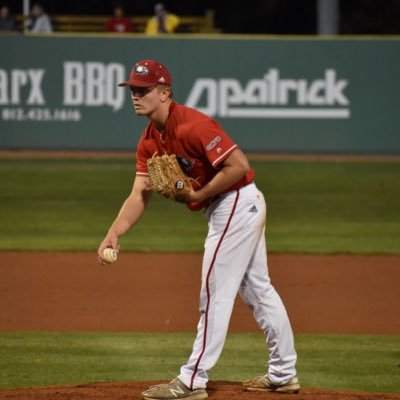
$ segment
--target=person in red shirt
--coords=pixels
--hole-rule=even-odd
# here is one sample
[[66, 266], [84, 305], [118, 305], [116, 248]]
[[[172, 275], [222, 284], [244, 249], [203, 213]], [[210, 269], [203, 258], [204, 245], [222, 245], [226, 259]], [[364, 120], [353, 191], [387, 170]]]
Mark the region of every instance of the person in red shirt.
[[166, 399], [194, 399], [199, 400], [207, 398], [208, 371], [215, 365], [222, 351], [235, 299], [238, 292], [251, 309], [256, 320], [265, 335], [269, 354], [268, 373], [243, 383], [245, 390], [254, 391], [273, 391], [285, 393], [297, 393], [300, 387], [295, 368], [297, 358], [291, 326], [284, 305], [269, 279], [266, 255], [265, 232], [266, 206], [263, 194], [258, 190], [254, 182], [255, 175], [245, 155], [216, 121], [196, 110], [177, 103], [172, 98], [172, 78], [165, 66], [153, 60], [144, 60], [136, 63], [128, 80], [119, 86], [129, 86], [136, 115], [147, 117], [150, 122], [141, 137], [137, 147], [136, 175], [132, 190], [98, 250], [99, 262], [104, 264], [103, 250], [109, 247], [119, 250], [118, 239], [135, 225], [143, 214], [152, 194], [150, 187], [146, 161], [156, 154], [176, 154], [183, 162], [187, 175], [197, 180], [197, 184], [189, 194], [187, 205], [192, 210], [203, 209], [208, 220], [209, 231], [205, 243], [202, 271], [202, 284], [200, 296], [200, 319], [192, 353], [187, 363], [181, 367], [180, 374], [169, 383], [153, 386], [142, 393], [143, 399], [149, 400]]
[[106, 24], [106, 32], [123, 33], [128, 33], [134, 31], [133, 24], [130, 18], [125, 16], [124, 9], [120, 6], [114, 7], [114, 13], [113, 17], [109, 18]]

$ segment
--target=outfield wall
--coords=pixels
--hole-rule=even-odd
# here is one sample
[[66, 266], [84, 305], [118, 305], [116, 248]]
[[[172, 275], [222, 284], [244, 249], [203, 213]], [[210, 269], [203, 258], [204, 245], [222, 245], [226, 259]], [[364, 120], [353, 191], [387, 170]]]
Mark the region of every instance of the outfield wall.
[[124, 150], [133, 149], [148, 120], [134, 116], [128, 90], [115, 85], [127, 77], [134, 62], [140, 59], [155, 58], [169, 67], [174, 79], [174, 95], [178, 102], [193, 106], [215, 117], [245, 151], [380, 154], [400, 154], [400, 100], [400, 39], [277, 39], [238, 37], [203, 38], [174, 36], [161, 38], [88, 36], [84, 37], [0, 35], [0, 149], [79, 149]]

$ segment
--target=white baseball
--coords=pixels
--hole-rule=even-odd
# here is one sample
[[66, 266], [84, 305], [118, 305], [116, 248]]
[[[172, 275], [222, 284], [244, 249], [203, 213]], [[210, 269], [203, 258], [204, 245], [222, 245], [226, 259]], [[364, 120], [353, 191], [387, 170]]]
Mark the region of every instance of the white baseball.
[[117, 251], [111, 248], [107, 248], [103, 250], [103, 257], [106, 262], [111, 264], [117, 261], [117, 255], [118, 257]]

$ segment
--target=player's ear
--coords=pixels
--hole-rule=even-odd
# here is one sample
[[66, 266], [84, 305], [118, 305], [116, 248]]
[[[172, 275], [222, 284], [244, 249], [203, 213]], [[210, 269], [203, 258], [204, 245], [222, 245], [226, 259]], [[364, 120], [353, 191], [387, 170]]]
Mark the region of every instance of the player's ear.
[[160, 86], [159, 89], [161, 97], [161, 101], [163, 102], [167, 101], [171, 96], [172, 98], [172, 92], [170, 87], [165, 85], [166, 86], [162, 85], [164, 86]]

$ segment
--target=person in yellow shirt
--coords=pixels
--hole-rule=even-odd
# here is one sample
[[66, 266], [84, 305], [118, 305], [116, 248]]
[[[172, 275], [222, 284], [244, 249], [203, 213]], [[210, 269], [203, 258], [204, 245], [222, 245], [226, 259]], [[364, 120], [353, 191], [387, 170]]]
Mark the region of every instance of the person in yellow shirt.
[[168, 33], [173, 33], [179, 24], [180, 22], [180, 18], [174, 14], [167, 12], [167, 11], [163, 3], [157, 3], [154, 8], [155, 15], [149, 19], [146, 26], [145, 33], [149, 35], [154, 35]]

